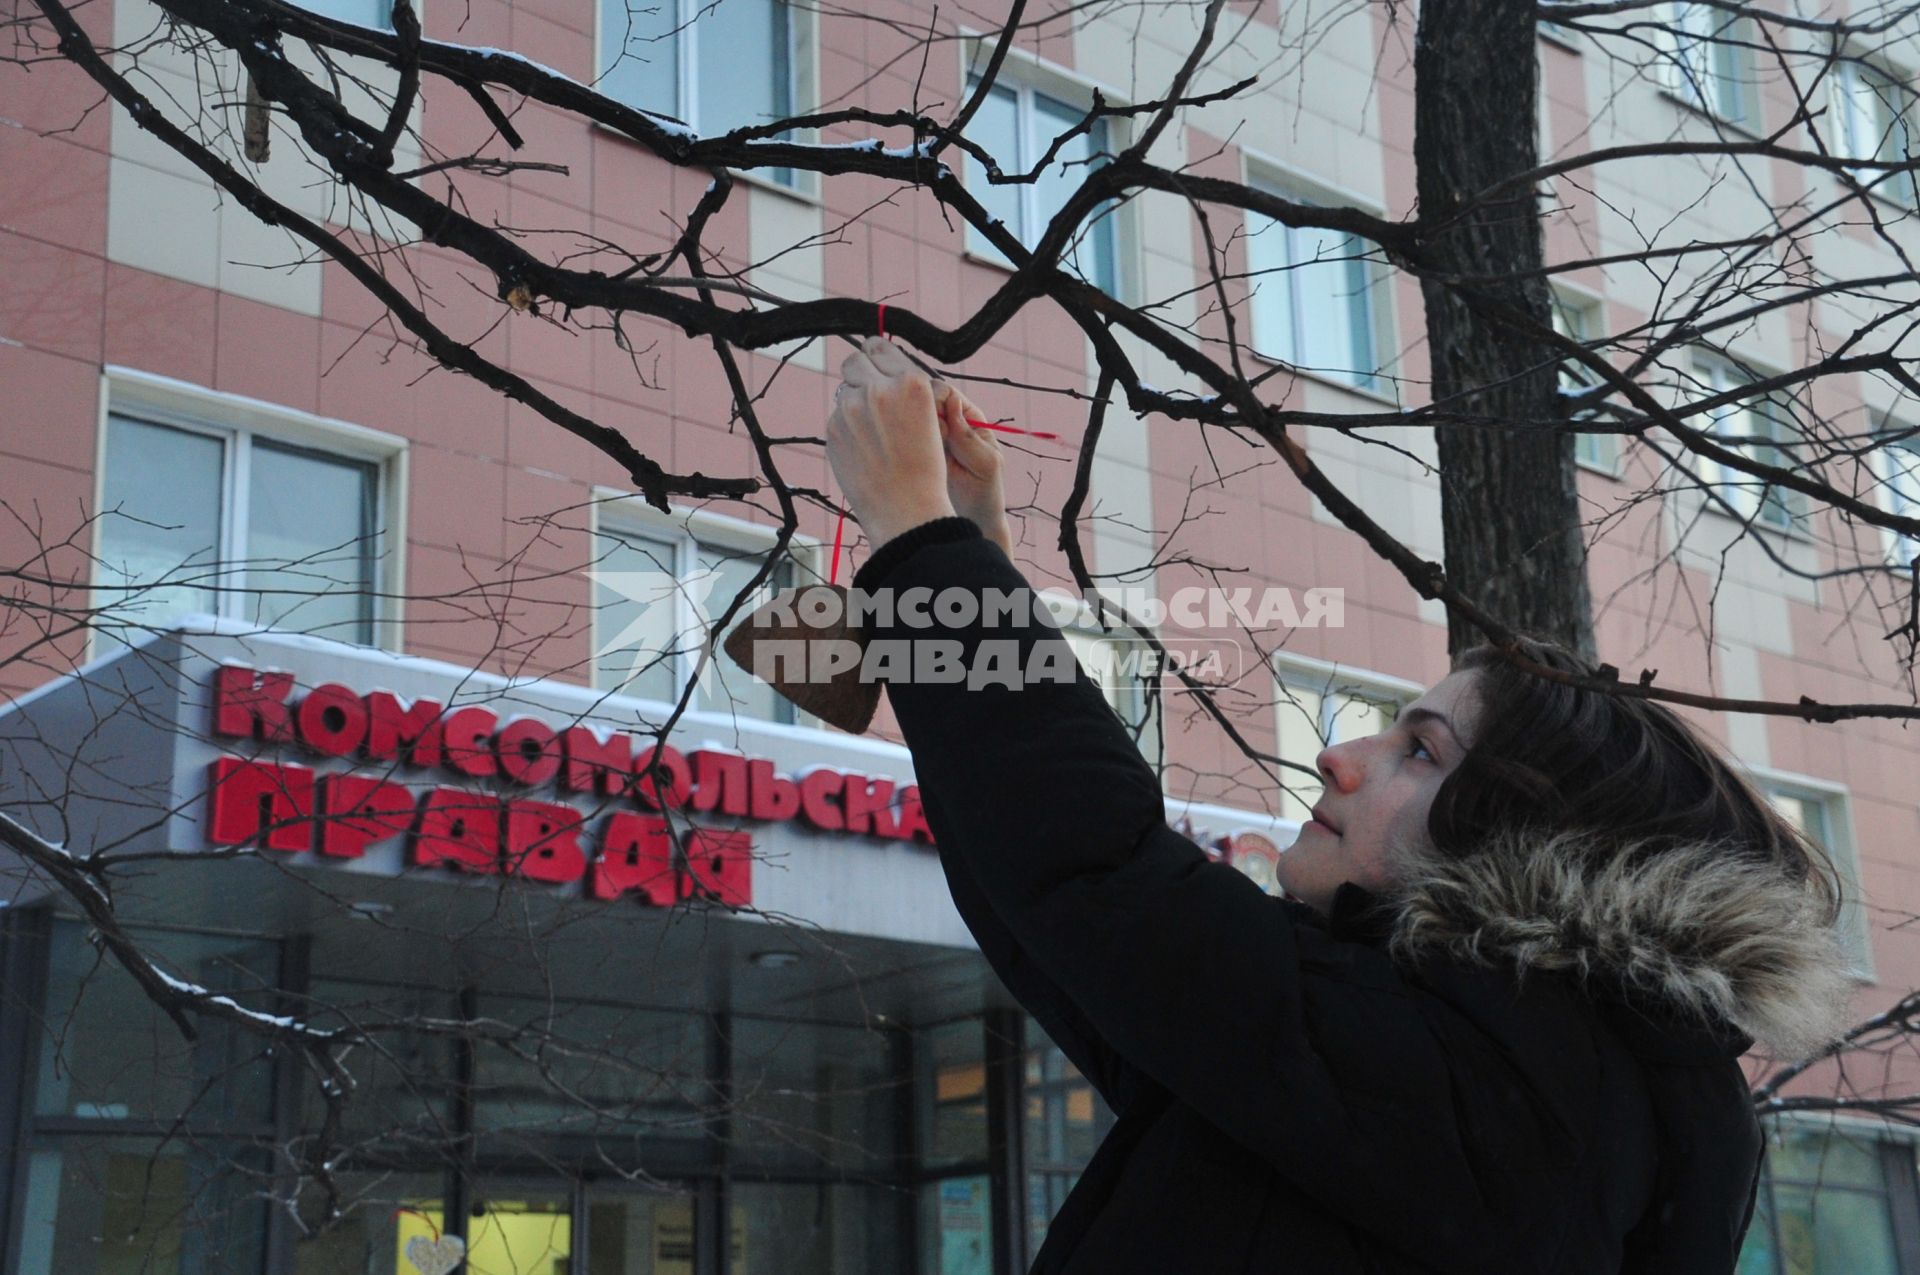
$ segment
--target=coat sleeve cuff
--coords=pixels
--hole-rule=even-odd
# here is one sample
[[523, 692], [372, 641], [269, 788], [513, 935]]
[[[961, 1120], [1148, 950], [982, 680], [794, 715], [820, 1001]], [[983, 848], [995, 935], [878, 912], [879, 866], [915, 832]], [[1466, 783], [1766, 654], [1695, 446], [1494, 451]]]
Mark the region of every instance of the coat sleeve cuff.
[[900, 534], [879, 547], [855, 574], [851, 583], [854, 590], [872, 593], [888, 575], [922, 546], [960, 540], [984, 538], [982, 531], [973, 521], [963, 516], [953, 515], [922, 523]]

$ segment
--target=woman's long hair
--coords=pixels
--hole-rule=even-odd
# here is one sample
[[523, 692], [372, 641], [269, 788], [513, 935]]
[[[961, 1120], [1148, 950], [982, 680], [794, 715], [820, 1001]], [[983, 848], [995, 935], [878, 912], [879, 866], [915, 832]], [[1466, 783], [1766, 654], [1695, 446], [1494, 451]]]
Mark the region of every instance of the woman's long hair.
[[[1522, 672], [1487, 643], [1461, 653], [1455, 668], [1478, 671], [1477, 735], [1458, 767], [1443, 781], [1429, 812], [1428, 829], [1439, 855], [1466, 857], [1493, 836], [1572, 831], [1593, 832], [1636, 856], [1651, 857], [1669, 847], [1715, 842], [1751, 865], [1771, 867], [1815, 894], [1831, 926], [1842, 910], [1839, 877], [1826, 851], [1796, 828], [1684, 720], [1660, 702], [1578, 689]], [[1567, 648], [1545, 640], [1523, 639], [1520, 647], [1533, 661], [1556, 670], [1592, 677], [1595, 669]]]

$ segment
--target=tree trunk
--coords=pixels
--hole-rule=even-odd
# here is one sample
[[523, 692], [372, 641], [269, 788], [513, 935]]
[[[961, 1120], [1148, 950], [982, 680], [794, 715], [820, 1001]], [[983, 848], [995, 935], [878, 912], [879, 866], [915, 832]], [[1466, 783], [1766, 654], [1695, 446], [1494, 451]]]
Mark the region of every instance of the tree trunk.
[[[1573, 433], [1491, 426], [1437, 428], [1446, 570], [1449, 578], [1514, 627], [1593, 656], [1591, 601], [1578, 513]], [[1417, 29], [1415, 158], [1420, 215], [1425, 223], [1448, 217], [1480, 190], [1537, 165], [1539, 73], [1533, 0], [1422, 0]], [[1543, 234], [1536, 196], [1530, 184], [1471, 214], [1424, 245], [1432, 264], [1464, 285], [1422, 280], [1435, 400], [1490, 419], [1542, 421], [1556, 415], [1557, 381], [1551, 350], [1517, 335], [1494, 317], [1495, 310], [1519, 311], [1544, 326], [1551, 322], [1550, 295], [1542, 267]], [[1449, 653], [1455, 656], [1482, 636], [1457, 616], [1449, 616]]]

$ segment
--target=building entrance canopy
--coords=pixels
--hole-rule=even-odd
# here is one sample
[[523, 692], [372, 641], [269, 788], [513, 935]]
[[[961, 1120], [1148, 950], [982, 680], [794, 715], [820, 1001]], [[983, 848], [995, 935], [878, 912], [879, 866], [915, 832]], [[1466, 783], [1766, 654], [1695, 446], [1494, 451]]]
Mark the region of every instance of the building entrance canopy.
[[427, 660], [297, 636], [242, 634], [210, 621], [113, 656], [24, 698], [0, 722], [12, 764], [0, 779], [0, 803], [33, 829], [80, 854], [174, 855], [115, 900], [127, 920], [179, 920], [177, 893], [162, 882], [192, 854], [209, 860], [183, 876], [254, 883], [246, 865], [264, 865], [295, 894], [299, 880], [336, 902], [396, 905], [411, 881], [442, 887], [432, 908], [456, 926], [507, 895], [574, 900], [631, 915], [693, 899], [743, 917], [786, 918], [841, 933], [965, 948], [973, 945], [949, 901], [903, 748], [816, 730], [688, 714], [661, 747], [653, 734], [669, 708], [546, 680], [514, 682]]
[[[115, 890], [115, 910], [126, 920], [253, 927], [286, 910], [306, 917], [316, 907], [380, 916], [404, 908], [410, 930], [437, 920], [462, 933], [506, 907], [541, 910], [568, 901], [579, 916], [631, 923], [684, 902], [743, 922], [964, 949], [974, 946], [951, 903], [903, 746], [823, 730], [687, 713], [661, 745], [655, 734], [671, 707], [544, 679], [514, 681], [424, 659], [297, 635], [261, 634], [209, 618], [107, 658], [20, 699], [0, 720], [10, 764], [0, 776], [0, 807], [71, 851], [151, 864]], [[1182, 810], [1187, 826], [1256, 876], [1271, 872], [1273, 820], [1193, 805]], [[32, 897], [17, 863], [8, 873], [16, 904]]]

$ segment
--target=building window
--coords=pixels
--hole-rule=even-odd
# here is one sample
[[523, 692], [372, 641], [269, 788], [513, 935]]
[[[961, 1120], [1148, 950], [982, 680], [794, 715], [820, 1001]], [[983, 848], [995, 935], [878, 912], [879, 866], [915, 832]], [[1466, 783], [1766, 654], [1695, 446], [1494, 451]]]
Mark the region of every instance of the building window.
[[[1794, 449], [1804, 441], [1778, 406], [1762, 396], [1753, 399], [1728, 403], [1712, 411], [1709, 433], [1728, 440], [1728, 450], [1739, 452], [1759, 463], [1785, 469], [1795, 468]], [[1779, 489], [1761, 479], [1703, 458], [1699, 463], [1701, 477], [1740, 520], [1783, 531], [1795, 527], [1805, 515], [1806, 501], [1802, 493]], [[1698, 389], [1707, 398], [1731, 393], [1754, 379], [1719, 357], [1701, 355], [1694, 360]]]
[[[1830, 77], [1833, 149], [1847, 159], [1904, 163], [1913, 157], [1915, 136], [1913, 127], [1914, 91], [1901, 79], [1871, 64], [1852, 59], [1837, 62]], [[1853, 175], [1864, 186], [1905, 207], [1920, 206], [1920, 192], [1914, 172], [1858, 168]]]
[[[783, 1170], [802, 1176], [837, 1171], [852, 1179], [885, 1175], [901, 1163], [901, 1150], [911, 1137], [911, 1075], [898, 1072], [900, 1037], [894, 1029], [873, 1026], [735, 1016], [725, 1031], [733, 1087], [727, 1103], [729, 1156], [735, 1166], [750, 1165], [770, 1174]], [[685, 1090], [696, 1104], [688, 1123], [698, 1130], [712, 1116], [712, 1089], [690, 1084]], [[748, 1270], [811, 1270], [798, 1264], [749, 1265]], [[631, 1071], [609, 1077], [616, 1084], [632, 1085]], [[890, 1262], [876, 1269], [898, 1269]]]
[[1063, 632], [1082, 667], [1099, 688], [1123, 724], [1133, 734], [1144, 757], [1157, 766], [1162, 752], [1157, 697], [1152, 694], [1147, 674], [1155, 651], [1144, 641], [1096, 631], [1069, 628]]
[[1032, 1019], [1027, 1019], [1022, 1091], [1024, 1100], [1023, 1135], [1027, 1172], [1029, 1254], [1037, 1252], [1055, 1215], [1116, 1118], [1092, 1085]]
[[[623, 0], [599, 0], [596, 90], [628, 106], [681, 120], [701, 136], [717, 136], [738, 128], [770, 123], [796, 114], [811, 45], [808, 13], [781, 0], [667, 0], [654, 4], [633, 4]], [[785, 187], [810, 189], [809, 175], [790, 168], [763, 168], [751, 172]], [[805, 131], [788, 130], [776, 135], [781, 140], [806, 141]]]
[[[1578, 33], [1575, 29], [1557, 22], [1543, 19], [1538, 22], [1537, 34], [1542, 38], [1571, 52], [1577, 53], [1582, 52]], [[1542, 9], [1550, 7], [1543, 4]]]
[[[385, 31], [392, 31], [392, 0], [292, 0], [299, 7], [324, 17]], [[421, 7], [420, 0], [415, 0], [414, 9], [417, 15]]]
[[989, 1134], [989, 1094], [985, 1025], [974, 1017], [917, 1028], [913, 1044], [918, 1111], [919, 1164], [926, 1175], [919, 1188], [921, 1272], [985, 1272], [992, 1269], [993, 1195], [988, 1168], [996, 1151]]
[[[1554, 328], [1561, 336], [1583, 343], [1593, 342], [1603, 331], [1600, 302], [1556, 292], [1552, 295]], [[1582, 432], [1575, 435], [1575, 456], [1578, 463], [1611, 475], [1618, 470], [1618, 435]], [[1602, 383], [1598, 375], [1577, 361], [1570, 359], [1560, 363], [1559, 388], [1562, 395], [1575, 396]], [[1576, 414], [1576, 419], [1589, 419], [1598, 414], [1590, 408]]]
[[986, 1065], [983, 1059], [983, 1027], [979, 1020], [970, 1018], [923, 1028], [916, 1039], [915, 1061], [918, 1071], [922, 1163], [929, 1169], [947, 1170], [972, 1168], [987, 1162], [990, 1152]]
[[[1335, 667], [1285, 664], [1280, 669], [1276, 680], [1279, 754], [1285, 760], [1312, 767], [1320, 751], [1334, 744], [1375, 735], [1390, 728], [1401, 707], [1418, 697], [1418, 688], [1369, 678], [1359, 678]], [[1280, 817], [1298, 822], [1308, 819], [1324, 788], [1318, 777], [1287, 768], [1282, 777]]]
[[993, 1198], [990, 1175], [943, 1176], [920, 1185], [920, 1270], [928, 1272], [984, 1274], [992, 1270]]
[[[616, 1004], [592, 1004], [482, 992], [475, 1003], [483, 1020], [511, 1024], [524, 1040], [542, 1040], [546, 1047], [536, 1054], [483, 1035], [472, 1048], [474, 1120], [478, 1127], [519, 1137], [580, 1132], [584, 1124], [600, 1132], [619, 1130], [652, 1138], [658, 1155], [673, 1146], [684, 1154], [697, 1155], [709, 1099], [709, 1023], [702, 1016]], [[427, 1115], [431, 1098], [417, 1104], [419, 1115]], [[635, 1073], [648, 1077], [645, 1086], [632, 1083]]]
[[1859, 874], [1857, 850], [1854, 846], [1843, 793], [1818, 789], [1802, 783], [1763, 777], [1759, 785], [1776, 810], [1794, 827], [1825, 851], [1837, 870], [1842, 884], [1843, 904], [1838, 926], [1847, 952], [1852, 956], [1855, 976], [1865, 979], [1873, 978], [1871, 944]]
[[1915, 1222], [1914, 1147], [1911, 1143], [1835, 1127], [1780, 1123], [1770, 1130], [1760, 1187], [1738, 1266], [1739, 1275], [1798, 1275], [1802, 1272], [1846, 1271], [1850, 1275], [1902, 1275], [1895, 1214], [1902, 1210]]
[[[1379, 392], [1381, 298], [1384, 276], [1368, 240], [1323, 229], [1291, 227], [1251, 210], [1247, 218], [1247, 246], [1251, 293], [1251, 344], [1256, 352], [1323, 378], [1371, 391]], [[1299, 194], [1256, 179], [1253, 185], [1297, 202], [1314, 202]]]
[[[20, 1141], [22, 1177], [17, 1266], [22, 1275], [63, 1275], [67, 1272], [181, 1270], [189, 1265], [210, 1272], [260, 1271], [271, 1162], [266, 1150], [273, 1130], [274, 1061], [272, 1043], [228, 1020], [200, 1018], [197, 1039], [188, 1040], [110, 952], [96, 950], [81, 922], [55, 918], [50, 924], [42, 1013], [35, 1013], [38, 1060], [21, 1082], [33, 1081], [22, 1111], [27, 1127]], [[273, 940], [136, 930], [129, 936], [164, 972], [231, 998], [249, 1012], [280, 1013], [280, 947]]]
[[[460, 1113], [444, 1077], [455, 1075], [461, 1048], [446, 1034], [399, 1027], [381, 1032], [382, 1048], [361, 1060], [354, 1074], [356, 1089], [342, 1112], [329, 1112], [326, 1095], [316, 1086], [305, 1086], [300, 1094], [305, 1133], [316, 1134], [331, 1120], [338, 1120], [338, 1131], [364, 1153], [376, 1159], [406, 1154], [406, 1148], [428, 1145], [456, 1123]], [[460, 1014], [454, 996], [433, 990], [330, 978], [310, 979], [303, 1004], [311, 1022], [319, 1029], [351, 1032], [375, 1021], [391, 1025], [446, 1019]]]
[[207, 1275], [249, 1275], [263, 1269], [269, 1193], [276, 1166], [265, 1149], [244, 1142], [181, 1136], [171, 1132], [164, 1138], [94, 1138], [81, 1135], [35, 1139], [24, 1145], [24, 1199], [19, 1206], [23, 1219], [16, 1270], [21, 1275], [67, 1275], [74, 1272], [203, 1272]]
[[[963, 178], [971, 194], [1024, 246], [1031, 249], [1088, 173], [1112, 160], [1109, 118], [1102, 117], [1057, 149], [1053, 163], [1033, 182], [994, 184], [971, 156], [963, 160]], [[1059, 136], [1080, 125], [1091, 105], [1078, 106], [1010, 78], [1004, 68], [969, 125], [968, 136], [992, 156], [1005, 176], [1030, 172]], [[1108, 199], [1084, 218], [1061, 258], [1062, 269], [1111, 295], [1118, 295], [1120, 220], [1117, 201]], [[969, 222], [966, 241], [967, 252], [1012, 268], [1009, 259]], [[968, 100], [981, 78], [970, 71], [966, 80]]]
[[177, 414], [129, 407], [108, 412], [94, 587], [112, 622], [152, 629], [190, 612], [206, 612], [258, 625], [365, 644], [374, 643], [382, 571], [392, 542], [382, 501], [386, 465], [359, 446], [343, 453], [310, 438], [294, 440]]
[[[593, 686], [671, 704], [677, 702], [689, 681], [698, 678], [691, 709], [766, 722], [793, 723], [796, 717], [793, 704], [733, 662], [721, 648], [724, 633], [713, 639], [711, 656], [701, 668], [701, 653], [721, 615], [760, 570], [774, 539], [765, 528], [688, 519], [635, 520], [608, 516], [597, 527], [592, 570], [594, 599]], [[791, 551], [734, 614], [727, 633], [780, 590], [794, 586], [798, 573]]]
[[[1920, 521], [1920, 428], [1883, 422], [1880, 431], [1883, 438], [1875, 452], [1881, 469], [1885, 506], [1890, 513]], [[1891, 529], [1886, 529], [1885, 540], [1890, 563], [1901, 570], [1907, 570], [1920, 554], [1920, 535], [1906, 535]]]
[[1667, 26], [1661, 30], [1667, 44], [1665, 61], [1671, 92], [1690, 105], [1728, 123], [1747, 124], [1754, 113], [1750, 88], [1751, 66], [1746, 43], [1750, 37], [1745, 21], [1729, 9], [1690, 0], [1677, 0], [1668, 9]]
[[[199, 1041], [183, 1040], [161, 1008], [114, 957], [94, 950], [81, 923], [57, 919], [52, 926], [47, 975], [47, 1004], [66, 1016], [57, 1029], [41, 1032], [33, 1111], [38, 1118], [95, 1122], [98, 1129], [123, 1131], [153, 1122], [178, 1121], [190, 1131], [253, 1133], [272, 1124], [272, 1046], [235, 1023], [216, 1019], [201, 1020]], [[249, 1010], [272, 1011], [279, 972], [279, 946], [272, 940], [138, 930], [135, 935], [142, 953], [169, 974], [239, 1001]]]

